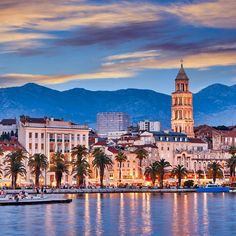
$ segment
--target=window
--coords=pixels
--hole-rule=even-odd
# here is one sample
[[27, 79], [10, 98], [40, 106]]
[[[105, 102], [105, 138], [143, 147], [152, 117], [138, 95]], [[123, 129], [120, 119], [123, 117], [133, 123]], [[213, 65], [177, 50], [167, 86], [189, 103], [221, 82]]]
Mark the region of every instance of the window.
[[77, 141], [80, 141], [80, 134], [78, 134], [77, 137]]
[[35, 143], [35, 149], [38, 149], [38, 143]]
[[86, 141], [86, 135], [83, 135], [83, 141]]
[[30, 131], [29, 136], [29, 138], [32, 138], [32, 133]]
[[44, 137], [44, 133], [41, 133], [41, 139], [45, 138]]
[[29, 149], [32, 149], [32, 143], [29, 143]]
[[41, 150], [45, 149], [44, 148], [44, 144], [42, 142], [41, 146]]
[[37, 140], [38, 136], [38, 133], [35, 133], [35, 137]]

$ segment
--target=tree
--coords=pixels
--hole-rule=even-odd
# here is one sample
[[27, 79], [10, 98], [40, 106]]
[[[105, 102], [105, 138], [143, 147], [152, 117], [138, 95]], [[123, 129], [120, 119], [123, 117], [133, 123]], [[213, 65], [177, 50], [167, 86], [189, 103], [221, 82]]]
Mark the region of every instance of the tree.
[[203, 178], [204, 174], [203, 170], [199, 169], [196, 171], [196, 172], [198, 180], [198, 184], [200, 184], [200, 179]]
[[216, 162], [212, 162], [214, 163], [210, 163], [208, 166], [208, 172], [209, 176], [212, 176], [213, 182], [214, 184], [216, 181], [217, 176], [218, 178], [223, 176], [222, 166], [218, 163]]
[[112, 165], [113, 163], [111, 159], [99, 148], [95, 148], [92, 154], [93, 154], [94, 158], [92, 162], [93, 167], [97, 168], [99, 170], [100, 176], [100, 185], [102, 189], [103, 187], [103, 181], [105, 169]]
[[[0, 176], [4, 175], [3, 174], [2, 169], [2, 164], [0, 164]], [[4, 154], [3, 150], [0, 148], [0, 156], [3, 156]]]
[[236, 153], [236, 147], [235, 146], [231, 146], [228, 151], [230, 154], [235, 155]]
[[179, 187], [181, 186], [181, 182], [182, 178], [186, 176], [187, 174], [187, 169], [182, 165], [179, 165], [175, 166], [172, 170], [172, 175], [177, 177], [178, 181], [178, 185]]
[[184, 183], [184, 187], [190, 188], [193, 187], [194, 183], [194, 181], [192, 180], [186, 180]]
[[165, 169], [171, 166], [169, 162], [164, 159], [160, 159], [162, 160], [156, 162], [158, 174], [160, 181], [160, 187], [162, 190], [163, 186], [163, 183], [164, 179]]
[[77, 145], [77, 146], [73, 148], [71, 154], [73, 159], [72, 160], [72, 173], [77, 179], [77, 185], [81, 186], [82, 185], [84, 184], [84, 180], [86, 176], [88, 176], [91, 172], [89, 164], [87, 160], [86, 159], [88, 152], [86, 147], [81, 145]]
[[50, 171], [54, 172], [55, 174], [56, 182], [56, 186], [58, 189], [61, 185], [61, 182], [63, 174], [64, 173], [69, 174], [68, 167], [70, 166], [65, 162], [65, 158], [64, 155], [60, 152], [55, 152], [52, 157]]
[[31, 172], [35, 177], [35, 186], [38, 187], [39, 187], [39, 178], [43, 170], [46, 170], [48, 166], [48, 161], [47, 157], [43, 154], [39, 153], [37, 153], [35, 154], [29, 158], [28, 166], [31, 168]]
[[158, 172], [157, 166], [156, 162], [155, 162], [151, 164], [147, 167], [146, 168], [144, 174], [145, 176], [150, 177], [152, 182], [152, 186], [156, 185], [155, 184], [156, 179]]
[[24, 160], [28, 158], [27, 157], [25, 153], [22, 149], [16, 149], [16, 150], [12, 152], [5, 156], [4, 165], [6, 165], [5, 170], [5, 176], [11, 176], [12, 180], [12, 188], [15, 189], [17, 184], [18, 175], [23, 176], [27, 175], [26, 174], [26, 171], [24, 163]]
[[235, 176], [236, 161], [236, 156], [233, 154], [230, 159], [227, 160], [227, 167], [228, 167], [230, 171], [230, 175], [231, 177]]
[[143, 148], [139, 148], [135, 151], [136, 157], [139, 161], [139, 178], [143, 177], [142, 176], [142, 161], [148, 157], [148, 152]]
[[116, 154], [115, 159], [119, 164], [119, 181], [121, 184], [121, 175], [122, 163], [126, 161], [127, 160], [127, 156], [123, 153], [125, 152], [119, 151], [117, 155]]

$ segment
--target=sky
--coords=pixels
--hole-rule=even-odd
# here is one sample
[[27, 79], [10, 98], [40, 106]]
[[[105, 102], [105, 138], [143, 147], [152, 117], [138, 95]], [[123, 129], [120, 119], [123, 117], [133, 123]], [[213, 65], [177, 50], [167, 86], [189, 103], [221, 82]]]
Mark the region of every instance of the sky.
[[193, 92], [197, 92], [203, 88], [215, 83], [230, 85], [236, 84], [236, 0], [132, 0], [128, 1], [116, 0], [0, 0], [0, 87], [20, 86], [26, 83], [37, 83], [58, 90], [66, 90], [77, 87], [93, 90], [113, 90], [129, 88], [151, 89], [163, 93], [170, 94], [174, 88], [174, 80], [179, 69], [182, 58], [184, 67], [190, 79], [190, 87]]

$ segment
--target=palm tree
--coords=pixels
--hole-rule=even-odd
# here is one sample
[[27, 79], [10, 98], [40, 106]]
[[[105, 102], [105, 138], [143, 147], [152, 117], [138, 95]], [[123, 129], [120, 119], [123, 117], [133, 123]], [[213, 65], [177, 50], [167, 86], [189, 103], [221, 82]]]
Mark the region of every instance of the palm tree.
[[4, 175], [3, 174], [2, 169], [2, 164], [0, 164], [0, 176]]
[[58, 188], [60, 187], [63, 174], [64, 173], [68, 174], [69, 173], [68, 169], [69, 165], [65, 162], [65, 158], [63, 154], [60, 152], [55, 152], [52, 157], [50, 171], [55, 172], [56, 183], [56, 187]]
[[230, 159], [227, 160], [227, 167], [229, 168], [230, 172], [230, 177], [236, 176], [235, 175], [236, 161], [236, 156], [233, 154]]
[[4, 165], [6, 165], [5, 170], [5, 176], [11, 176], [12, 180], [12, 188], [15, 189], [16, 187], [18, 175], [23, 176], [27, 175], [26, 174], [26, 171], [24, 163], [24, 160], [28, 158], [27, 157], [25, 153], [22, 149], [16, 149], [16, 150], [12, 152], [5, 156]]
[[203, 176], [204, 173], [203, 170], [199, 169], [196, 171], [197, 177], [198, 175], [198, 180], [200, 180]]
[[178, 185], [179, 187], [181, 186], [181, 182], [182, 178], [186, 176], [187, 174], [187, 169], [182, 165], [178, 165], [172, 169], [172, 175], [177, 177], [178, 181]]
[[146, 176], [151, 178], [152, 182], [152, 186], [156, 185], [155, 184], [156, 179], [158, 172], [157, 166], [156, 162], [155, 162], [151, 164], [147, 167], [146, 168], [144, 174]]
[[78, 145], [77, 146], [73, 148], [71, 154], [73, 159], [72, 162], [72, 173], [76, 178], [77, 176], [77, 185], [81, 186], [82, 185], [84, 184], [84, 180], [86, 176], [88, 176], [91, 172], [89, 164], [87, 160], [86, 161], [86, 156], [88, 153], [86, 146]]
[[211, 177], [212, 175], [213, 183], [217, 182], [216, 181], [217, 176], [218, 177], [222, 177], [223, 175], [222, 167], [219, 163], [215, 162], [211, 163], [208, 166], [208, 173]]
[[119, 181], [121, 184], [121, 173], [122, 163], [126, 161], [127, 160], [127, 156], [123, 153], [125, 152], [119, 151], [117, 155], [116, 154], [115, 159], [119, 164]]
[[35, 154], [29, 158], [28, 166], [31, 168], [31, 172], [34, 176], [35, 174], [35, 186], [38, 187], [39, 187], [39, 178], [43, 170], [46, 170], [48, 166], [48, 161], [47, 157], [43, 154], [39, 153], [37, 153]]
[[99, 148], [95, 148], [93, 152], [94, 160], [92, 162], [93, 167], [97, 168], [99, 170], [100, 174], [100, 185], [102, 189], [103, 187], [103, 181], [105, 169], [112, 165], [113, 163], [111, 159]]
[[[4, 175], [3, 174], [2, 169], [2, 164], [0, 164], [0, 176]], [[3, 156], [4, 154], [3, 150], [0, 148], [0, 156]]]
[[163, 184], [165, 171], [166, 168], [171, 166], [169, 162], [164, 159], [160, 159], [162, 160], [156, 162], [158, 173], [158, 174], [160, 181], [160, 186], [161, 190], [163, 188]]
[[228, 151], [230, 154], [235, 155], [236, 153], [236, 147], [235, 146], [231, 146]]
[[139, 148], [135, 151], [136, 157], [139, 161], [139, 178], [143, 177], [142, 176], [142, 163], [143, 159], [146, 159], [148, 155], [148, 152], [143, 148]]

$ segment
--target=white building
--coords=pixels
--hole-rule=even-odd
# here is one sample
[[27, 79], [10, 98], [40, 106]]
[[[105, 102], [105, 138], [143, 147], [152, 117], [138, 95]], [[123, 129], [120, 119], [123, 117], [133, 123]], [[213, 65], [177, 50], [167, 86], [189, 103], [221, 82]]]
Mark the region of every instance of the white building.
[[128, 134], [127, 133], [127, 131], [114, 131], [112, 132], [108, 132], [107, 138], [110, 139], [120, 139], [122, 135]]
[[161, 125], [159, 121], [154, 121], [144, 120], [146, 121], [142, 121], [138, 122], [138, 126], [140, 131], [158, 132], [160, 131]]
[[[37, 153], [43, 153], [50, 159], [53, 154], [58, 151], [64, 153], [66, 161], [71, 161], [70, 153], [71, 149], [79, 144], [84, 146], [88, 148], [88, 140], [89, 130], [86, 125], [81, 125], [75, 124], [69, 121], [65, 121], [61, 119], [47, 118], [33, 118], [25, 116], [21, 116], [18, 127], [18, 138], [19, 142], [26, 150], [30, 155]], [[46, 182], [44, 178], [45, 184], [55, 184], [55, 178], [54, 173], [48, 172]], [[65, 175], [63, 181], [65, 183], [72, 183], [72, 177], [68, 175]]]
[[4, 133], [9, 134], [7, 133], [11, 134], [13, 132], [15, 134], [17, 130], [16, 119], [2, 119], [2, 121], [0, 123], [0, 135], [2, 135]]

